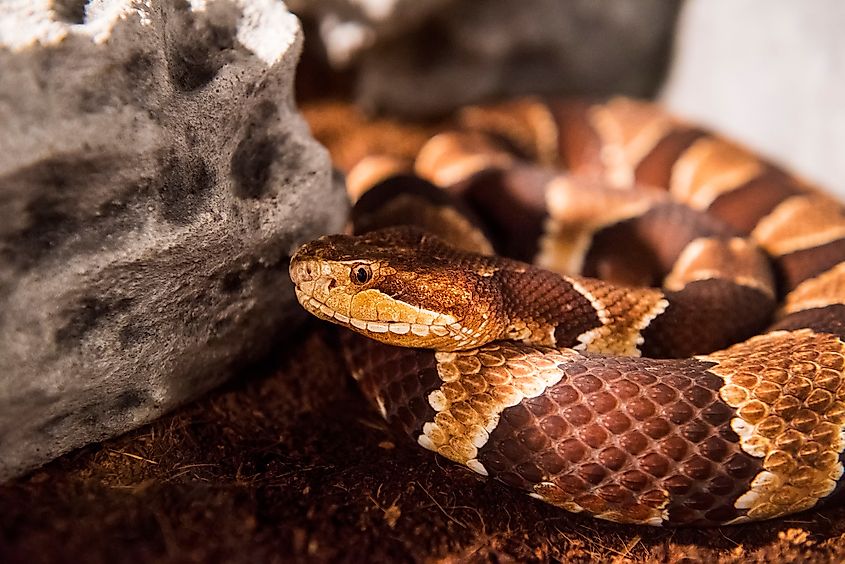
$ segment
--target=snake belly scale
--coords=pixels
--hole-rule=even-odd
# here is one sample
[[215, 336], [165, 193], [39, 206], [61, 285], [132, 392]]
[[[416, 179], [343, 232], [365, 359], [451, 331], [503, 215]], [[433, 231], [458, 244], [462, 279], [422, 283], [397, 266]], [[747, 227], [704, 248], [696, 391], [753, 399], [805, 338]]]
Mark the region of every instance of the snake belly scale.
[[655, 105], [619, 98], [602, 104], [524, 99], [500, 105], [463, 109], [452, 128], [431, 138], [411, 164], [374, 155], [347, 172], [361, 196], [352, 215], [357, 235], [332, 235], [303, 245], [292, 258], [290, 270], [299, 300], [310, 313], [341, 326], [344, 355], [355, 379], [386, 420], [425, 448], [564, 509], [622, 523], [709, 526], [774, 518], [815, 507], [839, 494], [845, 454], [845, 216], [836, 200], [738, 145], [673, 117]]

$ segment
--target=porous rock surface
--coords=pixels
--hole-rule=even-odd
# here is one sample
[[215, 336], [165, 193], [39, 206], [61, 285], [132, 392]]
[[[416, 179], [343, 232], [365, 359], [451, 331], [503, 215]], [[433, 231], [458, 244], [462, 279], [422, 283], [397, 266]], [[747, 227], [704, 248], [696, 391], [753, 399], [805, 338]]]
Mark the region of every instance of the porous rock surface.
[[302, 40], [298, 21], [276, 0], [102, 0], [57, 2], [18, 0], [5, 3], [0, 23], [0, 481], [80, 445], [136, 427], [221, 382], [237, 367], [260, 358], [292, 328], [299, 312], [287, 273], [288, 254], [301, 242], [341, 228], [346, 212], [345, 194], [332, 178], [327, 152], [312, 139], [291, 98], [293, 75]]
[[[679, 3], [656, 0], [602, 0], [524, 0], [516, 3], [499, 0], [429, 0], [417, 2], [415, 12], [403, 12], [406, 2], [370, 0], [298, 0], [293, 6], [316, 18], [330, 59], [337, 64], [356, 59], [358, 71], [355, 87], [359, 104], [370, 110], [413, 117], [423, 117], [445, 113], [461, 105], [525, 94], [551, 94], [604, 95], [615, 93], [643, 96], [653, 95], [663, 75]], [[381, 17], [378, 26], [355, 12], [355, 6], [379, 6]]]
[[842, 148], [845, 144], [845, 38], [841, 25], [845, 19], [845, 4], [838, 0], [809, 0], [801, 3], [788, 0], [688, 0], [680, 17], [676, 52], [662, 97], [672, 110], [728, 134], [831, 189], [845, 199], [845, 161], [842, 157]]

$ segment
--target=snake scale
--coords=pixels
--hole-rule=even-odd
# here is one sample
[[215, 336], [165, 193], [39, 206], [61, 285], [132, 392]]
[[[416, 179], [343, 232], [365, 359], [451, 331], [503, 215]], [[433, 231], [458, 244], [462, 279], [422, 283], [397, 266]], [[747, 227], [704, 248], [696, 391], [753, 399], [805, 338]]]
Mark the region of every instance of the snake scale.
[[650, 103], [617, 98], [601, 103], [528, 99], [461, 110], [451, 128], [431, 137], [411, 165], [378, 154], [364, 159], [347, 176], [351, 192], [362, 193], [353, 212], [356, 235], [331, 235], [303, 245], [291, 259], [290, 271], [299, 301], [311, 314], [342, 326], [343, 351], [355, 380], [388, 422], [426, 448], [558, 507], [621, 523], [708, 526], [769, 519], [812, 508], [838, 495], [845, 455], [845, 216], [837, 200], [732, 142], [679, 119]]

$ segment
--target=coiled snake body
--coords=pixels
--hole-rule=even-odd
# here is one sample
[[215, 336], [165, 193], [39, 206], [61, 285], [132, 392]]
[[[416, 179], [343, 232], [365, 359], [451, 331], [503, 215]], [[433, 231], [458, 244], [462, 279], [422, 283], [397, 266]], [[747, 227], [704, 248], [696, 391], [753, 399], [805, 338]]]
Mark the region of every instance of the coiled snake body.
[[[561, 508], [619, 522], [658, 525], [718, 525], [772, 518], [811, 508], [839, 493], [845, 456], [845, 217], [838, 202], [731, 142], [683, 122], [646, 103], [617, 98], [605, 104], [523, 101], [461, 112], [457, 130], [434, 136], [417, 156], [412, 176], [397, 162], [380, 157], [364, 160], [349, 174], [350, 184], [376, 185], [355, 205], [356, 236], [334, 235], [304, 245], [292, 259], [290, 270], [300, 302], [309, 312], [355, 331], [343, 331], [344, 351], [354, 377], [385, 418], [427, 448]], [[486, 221], [486, 235], [516, 259], [492, 255], [488, 237], [473, 226], [473, 212]], [[474, 207], [466, 215], [422, 177], [449, 190]]]

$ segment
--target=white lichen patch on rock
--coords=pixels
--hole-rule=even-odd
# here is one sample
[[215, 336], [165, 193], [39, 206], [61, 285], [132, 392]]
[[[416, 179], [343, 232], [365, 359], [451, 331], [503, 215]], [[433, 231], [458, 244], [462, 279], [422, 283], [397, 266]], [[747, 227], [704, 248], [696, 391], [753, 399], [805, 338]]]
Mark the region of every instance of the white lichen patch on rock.
[[143, 2], [136, 0], [92, 0], [86, 3], [77, 2], [84, 11], [78, 10], [83, 17], [82, 21], [63, 21], [59, 13], [57, 0], [8, 0], [3, 7], [4, 13], [0, 20], [0, 46], [16, 51], [37, 45], [46, 46], [55, 45], [71, 34], [86, 36], [96, 43], [102, 43], [108, 39], [111, 31], [118, 21], [130, 17], [135, 17], [143, 25], [151, 23], [147, 13], [149, 9], [149, 1]]
[[[108, 39], [114, 26], [120, 21], [129, 18], [136, 18], [140, 25], [152, 25], [151, 13], [159, 2], [155, 0], [92, 0], [84, 4], [81, 11], [82, 21], [76, 22], [63, 21], [57, 18], [56, 0], [7, 0], [6, 15], [0, 19], [0, 46], [15, 51], [38, 45], [44, 46], [55, 45], [71, 34], [90, 37], [94, 43], [103, 43]], [[241, 8], [241, 17], [237, 37], [241, 44], [249, 49], [268, 65], [272, 65], [279, 60], [294, 42], [299, 30], [299, 21], [279, 0], [236, 0], [232, 2]], [[190, 8], [193, 13], [205, 12], [209, 4], [207, 0], [190, 0]]]
[[242, 10], [242, 16], [238, 31], [238, 40], [269, 65], [273, 64], [279, 60], [294, 42], [299, 27], [299, 23], [296, 17], [285, 9], [278, 0], [239, 0]]

